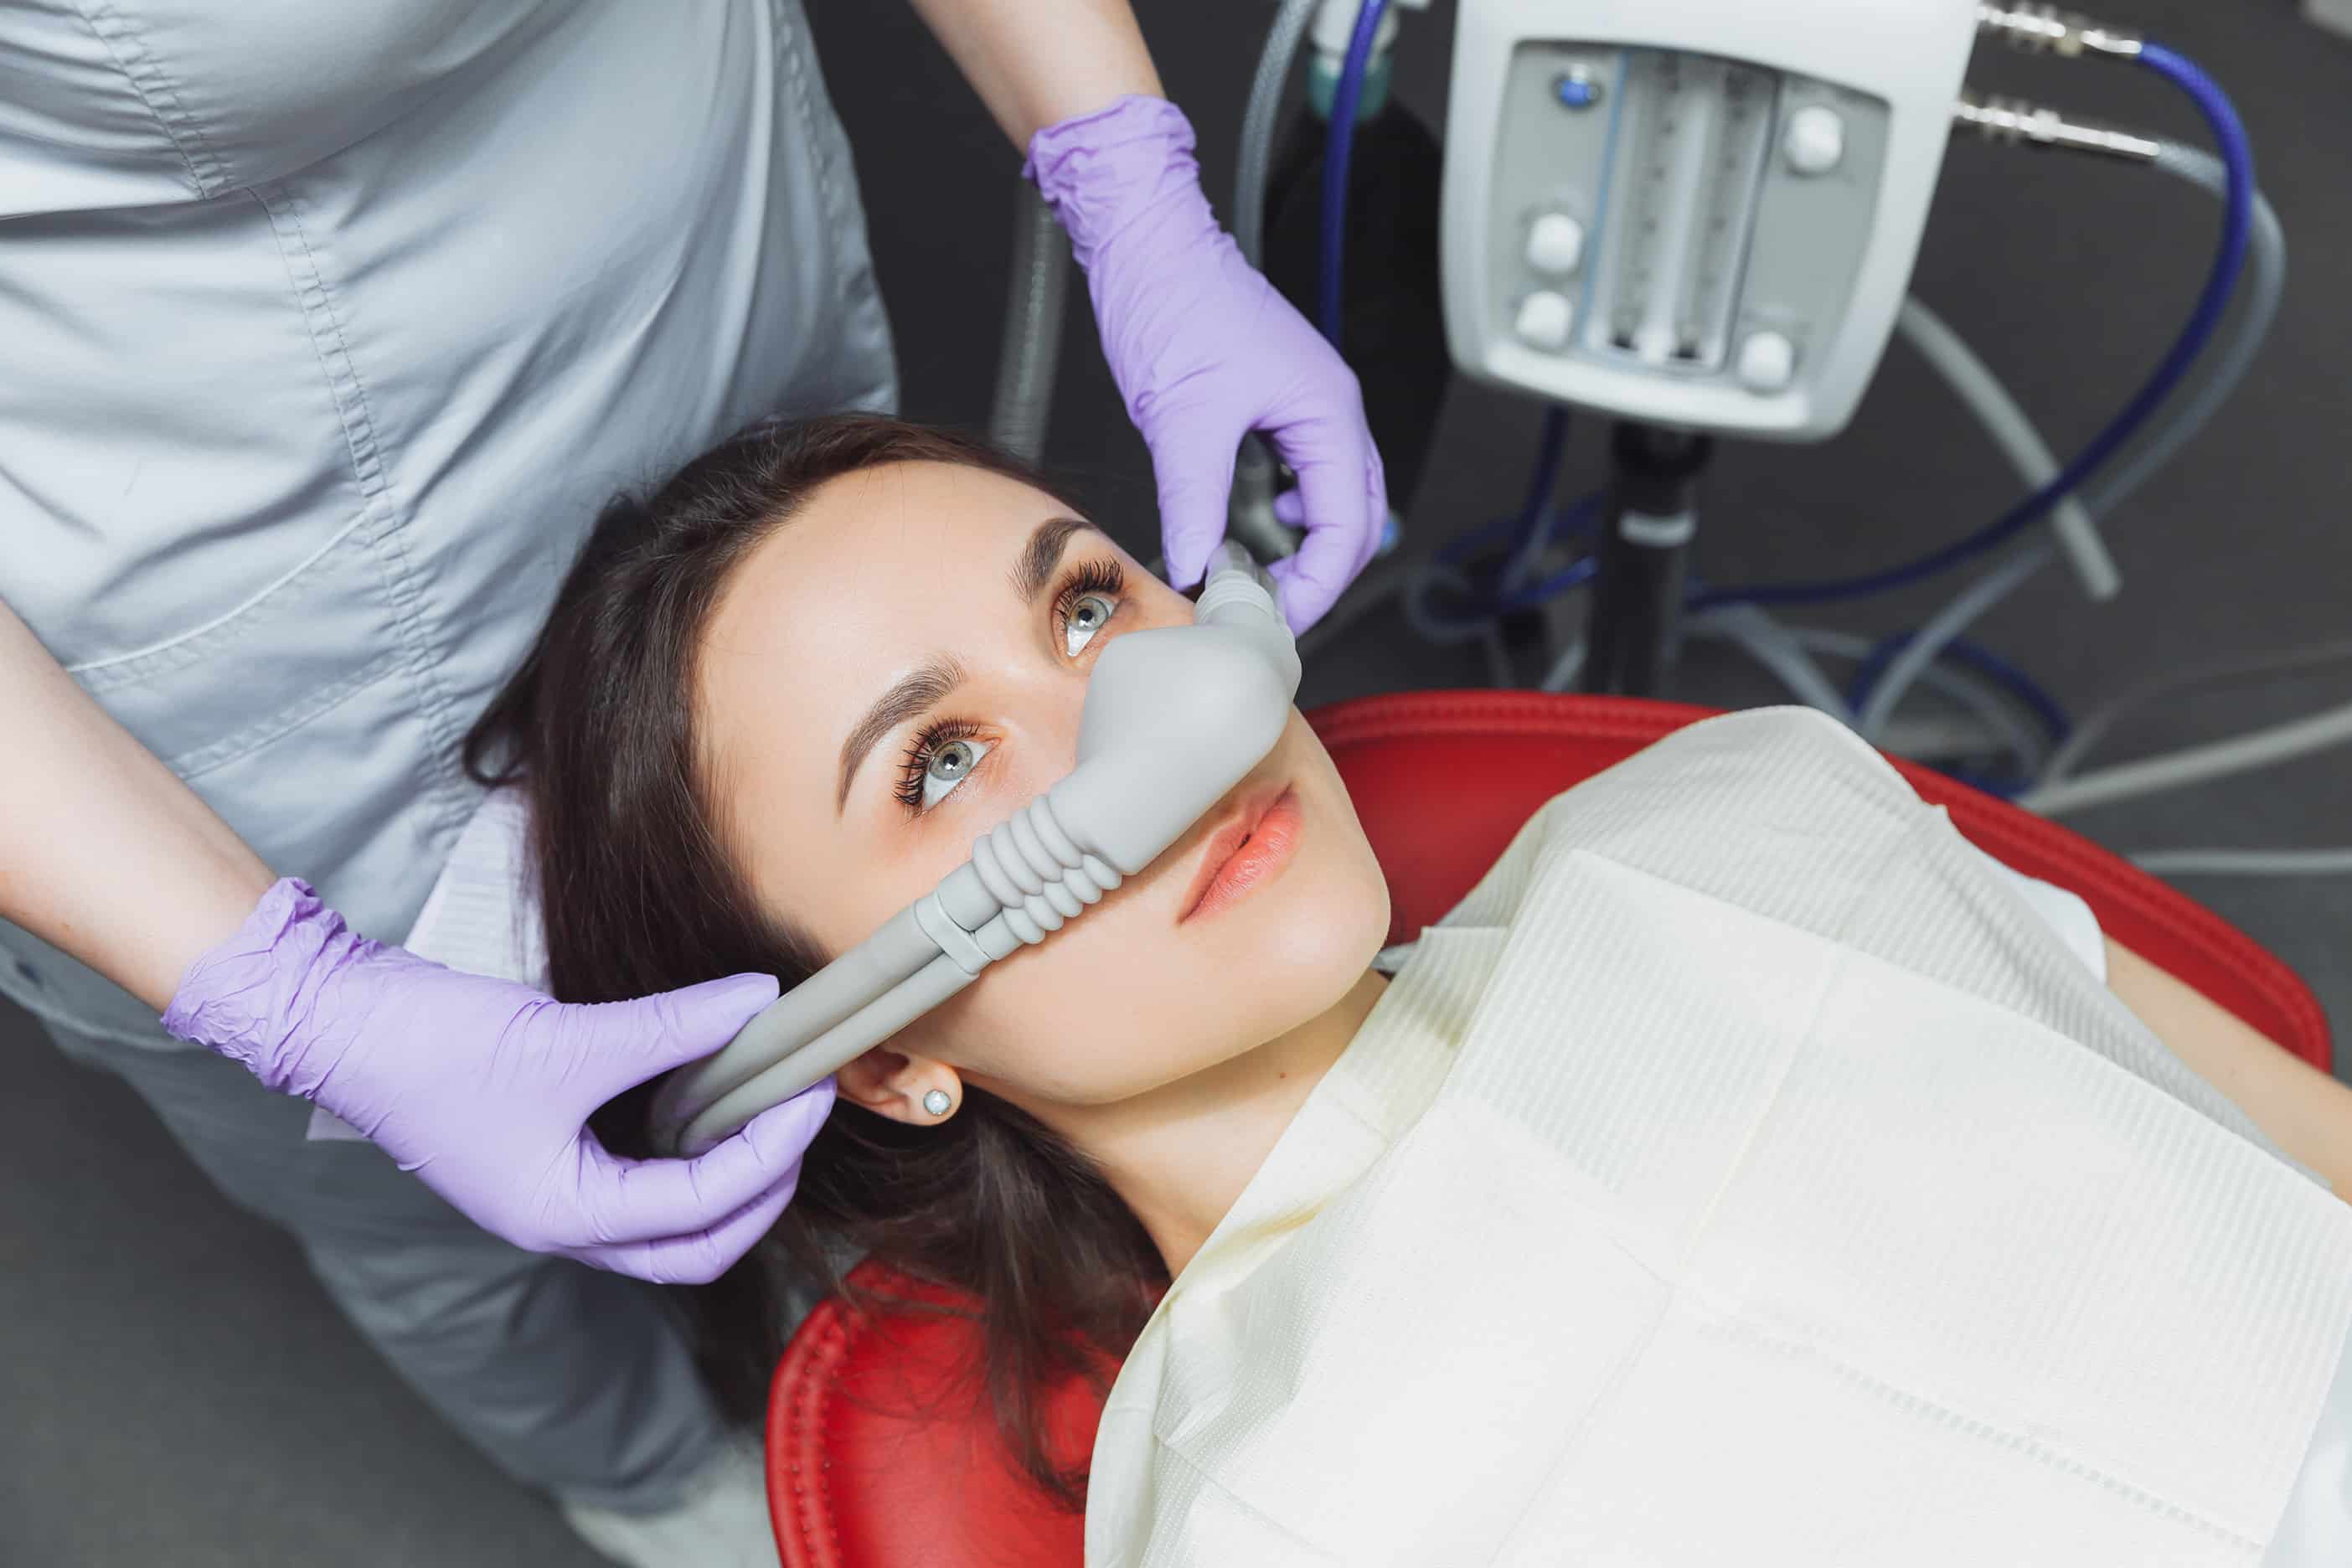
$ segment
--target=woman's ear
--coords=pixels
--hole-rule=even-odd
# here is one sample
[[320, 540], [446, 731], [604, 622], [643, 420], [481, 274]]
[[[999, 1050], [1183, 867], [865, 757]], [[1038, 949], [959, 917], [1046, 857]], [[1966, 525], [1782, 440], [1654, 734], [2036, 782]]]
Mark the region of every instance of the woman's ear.
[[955, 1069], [932, 1058], [905, 1054], [877, 1047], [838, 1069], [835, 1075], [837, 1097], [882, 1116], [911, 1125], [934, 1125], [952, 1117], [963, 1100], [963, 1086]]

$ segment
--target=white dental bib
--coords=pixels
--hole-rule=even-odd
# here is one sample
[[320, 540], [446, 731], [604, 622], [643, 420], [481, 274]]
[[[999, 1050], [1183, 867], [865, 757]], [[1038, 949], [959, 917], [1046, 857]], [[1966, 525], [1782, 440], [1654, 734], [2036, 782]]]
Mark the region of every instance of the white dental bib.
[[1113, 1388], [1096, 1446], [1087, 1531], [1090, 1564], [1776, 1564], [1901, 1568], [2262, 1563], [2305, 1458], [2352, 1321], [2352, 1210], [2276, 1152], [2228, 1100], [2181, 1066], [1884, 760], [1832, 721], [1797, 709], [1719, 718], [1680, 732], [1554, 801], [1418, 951], [1202, 1251], [1174, 1282]]

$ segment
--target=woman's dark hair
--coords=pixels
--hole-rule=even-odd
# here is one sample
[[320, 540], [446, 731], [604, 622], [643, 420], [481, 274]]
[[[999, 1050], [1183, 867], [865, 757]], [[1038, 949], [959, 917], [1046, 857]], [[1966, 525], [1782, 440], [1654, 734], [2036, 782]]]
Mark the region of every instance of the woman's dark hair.
[[[772, 973], [789, 991], [824, 961], [807, 939], [764, 911], [714, 824], [720, 820], [701, 778], [694, 721], [698, 647], [733, 568], [830, 479], [891, 463], [923, 460], [973, 468], [1056, 492], [1037, 476], [995, 449], [950, 433], [872, 415], [753, 427], [691, 462], [646, 497], [622, 496], [604, 510], [520, 669], [466, 737], [465, 765], [479, 783], [519, 787], [528, 799], [553, 994], [578, 1003], [638, 997], [740, 972]], [[1042, 1396], [1071, 1376], [1102, 1384], [1140, 1330], [1165, 1268], [1142, 1227], [1085, 1156], [1013, 1105], [973, 1089], [949, 1122], [913, 1129], [842, 1102], [808, 1152], [794, 1200], [773, 1233], [718, 1281], [680, 1290], [704, 1373], [730, 1418], [756, 1421], [783, 1342], [783, 1284], [795, 1274], [845, 1294], [857, 1310], [909, 1310], [914, 1302], [875, 1300], [846, 1286], [841, 1263], [863, 1253], [907, 1276], [969, 1294], [983, 1331], [980, 1381], [1015, 1461], [1066, 1508], [1084, 1506], [1084, 1456], [1056, 1456], [1045, 1439]], [[648, 1085], [614, 1100], [593, 1124], [617, 1154], [646, 1155]]]

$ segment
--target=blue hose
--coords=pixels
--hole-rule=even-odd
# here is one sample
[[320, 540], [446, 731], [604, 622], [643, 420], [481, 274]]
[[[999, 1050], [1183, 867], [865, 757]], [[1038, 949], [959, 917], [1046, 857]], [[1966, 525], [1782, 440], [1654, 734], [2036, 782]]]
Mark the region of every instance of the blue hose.
[[[1597, 575], [1599, 562], [1596, 556], [1587, 556], [1575, 561], [1549, 579], [1532, 587], [1507, 594], [1497, 602], [1498, 614], [1536, 607], [1570, 588], [1588, 584]], [[1572, 528], [1588, 524], [1600, 505], [1598, 496], [1578, 502], [1562, 521]]]
[[1538, 458], [1519, 514], [1518, 539], [1511, 558], [1513, 564], [1532, 560], [1548, 541], [1550, 500], [1564, 457], [1568, 425], [1568, 410], [1556, 405], [1547, 407]]
[[1320, 330], [1335, 349], [1340, 348], [1344, 244], [1349, 161], [1353, 133], [1366, 70], [1387, 0], [1364, 0], [1333, 95], [1321, 193], [1321, 226], [1318, 306]]
[[[1513, 539], [1509, 559], [1512, 563], [1531, 562], [1555, 538], [1591, 525], [1601, 498], [1590, 495], [1563, 512], [1554, 512], [1549, 504], [1564, 457], [1568, 423], [1568, 410], [1555, 406], [1548, 408], [1537, 457], [1522, 507], [1516, 516], [1497, 518], [1442, 547], [1435, 555], [1439, 564], [1457, 565], [1507, 534]], [[1533, 606], [1592, 578], [1597, 563], [1586, 559], [1575, 562], [1545, 581], [1529, 587], [1509, 589], [1477, 606], [1464, 624]]]
[[[1977, 670], [2018, 699], [2036, 715], [2053, 743], [2063, 744], [2072, 733], [2073, 725], [2063, 708], [2041, 685], [2017, 667], [1978, 644], [1957, 638], [1943, 650], [1944, 657]], [[1916, 634], [1900, 633], [1879, 645], [1898, 652]], [[1878, 658], [1878, 649], [1874, 649], [1871, 657]]]
[[[1502, 542], [1523, 528], [1524, 519], [1516, 515], [1501, 515], [1445, 543], [1435, 552], [1434, 559], [1442, 564], [1457, 565]], [[1543, 524], [1546, 543], [1589, 528], [1594, 520], [1591, 513], [1600, 498], [1597, 492], [1562, 510], [1548, 509]]]
[[[1598, 559], [1589, 555], [1573, 562], [1542, 583], [1471, 604], [1454, 623], [1471, 626], [1506, 614], [1536, 607], [1570, 589], [1590, 583], [1597, 574]], [[1546, 541], [1591, 528], [1599, 516], [1602, 496], [1597, 492], [1577, 501], [1563, 512], [1547, 514], [1545, 521]], [[1440, 552], [1440, 564], [1455, 564], [1472, 553], [1470, 546], [1482, 540], [1491, 540], [1521, 520], [1501, 517]]]
[[1853, 579], [1723, 589], [1694, 597], [1685, 607], [1695, 611], [1728, 604], [1789, 605], [1843, 601], [1901, 587], [1990, 551], [2045, 517], [2052, 509], [2114, 456], [2177, 387], [2221, 321], [2246, 257], [2254, 182], [2252, 149], [2234, 109], [2217, 84], [2191, 62], [2172, 50], [2152, 43], [2144, 45], [2137, 59], [2190, 95], [2210, 128], [2229, 177], [2224, 222], [2219, 250], [2191, 317], [2156, 371], [2119, 414], [2053, 479], [1988, 527], [1906, 565]]
[[1515, 517], [1496, 517], [1437, 549], [1437, 562], [1445, 566], [1458, 566], [1507, 531], [1517, 534], [1517, 543], [1512, 546], [1512, 560], [1532, 560], [1569, 522], [1569, 518], [1552, 513], [1552, 490], [1559, 482], [1559, 463], [1569, 442], [1569, 411], [1554, 405], [1543, 413], [1543, 437], [1536, 447], [1536, 467], [1527, 481], [1527, 498]]
[[[1474, 530], [1449, 542], [1435, 552], [1435, 559], [1442, 564], [1457, 565], [1520, 529], [1524, 520], [1517, 515], [1496, 516]], [[1558, 529], [1557, 518], [1547, 517], [1546, 523], [1548, 534]]]
[[[1971, 666], [1997, 681], [2033, 710], [2055, 742], [2063, 743], [2073, 727], [2062, 706], [2042, 686], [2024, 672], [1976, 644], [1955, 638], [1938, 655]], [[1885, 668], [1919, 635], [1915, 630], [1888, 635], [1873, 647], [1849, 679], [1846, 695], [1850, 710], [1859, 715]]]

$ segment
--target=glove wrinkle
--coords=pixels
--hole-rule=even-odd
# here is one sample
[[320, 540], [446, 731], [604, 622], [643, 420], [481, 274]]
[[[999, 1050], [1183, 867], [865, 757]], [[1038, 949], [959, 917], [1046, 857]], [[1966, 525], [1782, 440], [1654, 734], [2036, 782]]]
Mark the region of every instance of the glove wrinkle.
[[[1250, 430], [1261, 431], [1302, 479], [1334, 462], [1354, 469], [1372, 445], [1357, 380], [1336, 352], [1245, 258], [1219, 224], [1200, 185], [1193, 130], [1180, 110], [1161, 100], [1129, 95], [1106, 108], [1037, 132], [1023, 169], [1071, 237], [1074, 254], [1086, 272], [1105, 354], [1124, 405], [1151, 453], [1161, 500], [1163, 555], [1176, 586], [1192, 586], [1224, 533], [1237, 443]], [[1353, 566], [1288, 576], [1284, 612], [1297, 631], [1314, 624], [1378, 547], [1387, 507], [1333, 506], [1325, 485], [1313, 486], [1324, 499], [1307, 504], [1302, 517], [1318, 555]]]
[[802, 1158], [834, 1101], [830, 1079], [797, 1097], [779, 1132], [712, 1151], [722, 1165], [666, 1161], [625, 1164], [610, 1158], [585, 1126], [589, 1114], [634, 1084], [719, 1049], [778, 994], [772, 977], [748, 974], [664, 995], [592, 1006], [562, 1005], [523, 984], [457, 972], [358, 935], [301, 881], [289, 878], [271, 887], [235, 934], [191, 965], [163, 1019], [169, 1032], [239, 1062], [269, 1088], [310, 1100], [364, 1135], [476, 1223], [525, 1248], [647, 1277], [710, 1276], [736, 1261], [762, 1227], [745, 1224], [737, 1184], [758, 1190], [780, 1210], [796, 1187]]

